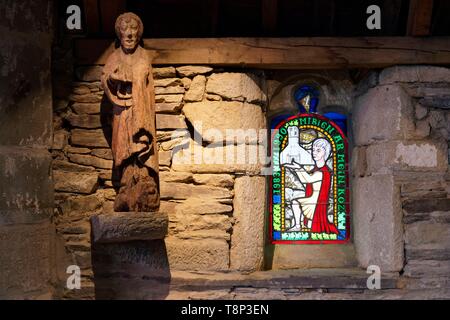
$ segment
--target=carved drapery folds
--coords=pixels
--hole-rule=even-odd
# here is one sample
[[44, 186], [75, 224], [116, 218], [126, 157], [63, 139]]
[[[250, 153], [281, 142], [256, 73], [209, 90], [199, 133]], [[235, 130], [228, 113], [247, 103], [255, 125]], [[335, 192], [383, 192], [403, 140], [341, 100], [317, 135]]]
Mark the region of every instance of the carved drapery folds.
[[158, 156], [156, 140], [155, 113], [155, 104], [152, 73], [150, 61], [145, 49], [139, 45], [143, 30], [143, 26], [139, 17], [132, 13], [124, 13], [117, 18], [115, 28], [121, 45], [109, 56], [104, 67], [102, 77], [102, 84], [106, 95], [113, 105], [112, 149], [115, 169], [120, 173], [120, 188], [115, 201], [114, 211], [139, 211], [144, 212], [157, 210], [159, 206]]

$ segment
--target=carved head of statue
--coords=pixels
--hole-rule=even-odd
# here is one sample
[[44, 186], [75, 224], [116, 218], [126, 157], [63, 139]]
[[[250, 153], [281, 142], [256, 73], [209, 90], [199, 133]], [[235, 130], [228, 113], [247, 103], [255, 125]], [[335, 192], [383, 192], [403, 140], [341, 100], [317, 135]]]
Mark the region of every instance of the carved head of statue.
[[140, 18], [136, 14], [129, 12], [122, 14], [116, 19], [115, 28], [116, 34], [120, 41], [122, 49], [126, 53], [131, 53], [135, 50], [138, 45], [143, 33], [143, 24]]

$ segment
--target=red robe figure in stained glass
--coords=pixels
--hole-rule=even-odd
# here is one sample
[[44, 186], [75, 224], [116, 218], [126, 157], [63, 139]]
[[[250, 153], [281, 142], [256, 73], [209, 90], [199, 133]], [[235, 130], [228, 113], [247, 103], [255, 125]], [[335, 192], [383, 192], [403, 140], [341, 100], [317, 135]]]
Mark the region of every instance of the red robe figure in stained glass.
[[307, 172], [304, 167], [294, 162], [290, 165], [284, 165], [288, 168], [294, 169], [300, 181], [306, 185], [305, 197], [299, 198], [293, 201], [293, 208], [296, 224], [293, 229], [295, 230], [300, 227], [311, 229], [311, 232], [318, 233], [330, 233], [339, 234], [336, 226], [328, 221], [328, 205], [330, 196], [331, 178], [331, 173], [326, 163], [331, 154], [331, 145], [325, 138], [319, 138], [313, 141], [312, 151], [312, 155], [315, 162], [315, 167], [311, 172]]
[[312, 222], [311, 232], [320, 233], [324, 232], [330, 234], [328, 233], [333, 233], [337, 234], [339, 233], [335, 225], [329, 222], [327, 218], [328, 210], [328, 204], [330, 191], [331, 181], [331, 174], [329, 169], [326, 164], [320, 168], [316, 167], [312, 172], [318, 171], [322, 172], [322, 181], [317, 202], [313, 217]]

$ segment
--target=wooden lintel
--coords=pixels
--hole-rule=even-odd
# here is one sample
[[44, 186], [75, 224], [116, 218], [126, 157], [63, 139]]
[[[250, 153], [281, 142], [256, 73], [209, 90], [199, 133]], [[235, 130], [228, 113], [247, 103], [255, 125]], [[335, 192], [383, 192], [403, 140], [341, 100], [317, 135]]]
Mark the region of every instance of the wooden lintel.
[[431, 23], [433, 10], [433, 0], [411, 0], [410, 5], [408, 18], [407, 25], [407, 36], [426, 36], [430, 34]]
[[[160, 65], [209, 65], [243, 67], [266, 69], [309, 69], [338, 68], [374, 68], [405, 64], [419, 64], [442, 65], [450, 64], [450, 37], [413, 38], [409, 37], [369, 37], [367, 38], [231, 38], [177, 39], [144, 39], [144, 45], [153, 59], [153, 64]], [[113, 40], [78, 39], [75, 44], [75, 56], [78, 64], [104, 64], [107, 57], [114, 48]]]

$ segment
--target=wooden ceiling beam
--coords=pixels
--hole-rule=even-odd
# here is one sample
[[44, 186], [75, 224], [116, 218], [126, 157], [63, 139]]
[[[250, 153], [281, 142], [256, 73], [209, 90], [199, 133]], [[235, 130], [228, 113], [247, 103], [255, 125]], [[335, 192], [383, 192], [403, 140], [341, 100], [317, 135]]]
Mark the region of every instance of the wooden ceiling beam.
[[407, 25], [407, 36], [425, 36], [430, 35], [431, 26], [433, 9], [433, 0], [410, 0], [410, 4]]
[[[144, 39], [144, 46], [152, 57], [154, 64], [163, 65], [209, 65], [243, 67], [267, 69], [311, 69], [334, 68], [375, 68], [393, 65], [412, 64], [450, 65], [450, 37], [430, 37], [424, 38], [402, 37], [368, 37], [366, 38], [207, 38], [197, 39], [193, 38], [171, 39]], [[106, 58], [114, 48], [113, 40], [78, 39], [75, 43], [75, 56], [79, 64], [104, 64]]]

